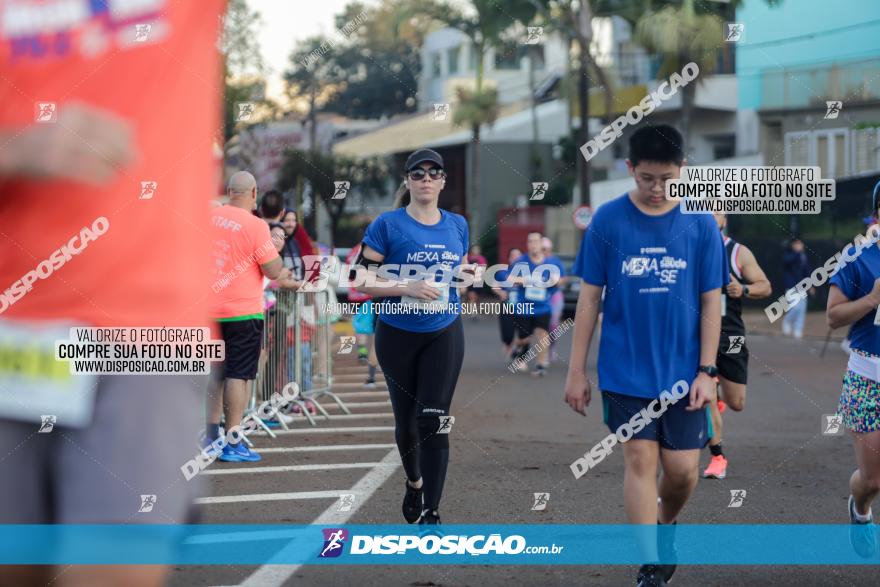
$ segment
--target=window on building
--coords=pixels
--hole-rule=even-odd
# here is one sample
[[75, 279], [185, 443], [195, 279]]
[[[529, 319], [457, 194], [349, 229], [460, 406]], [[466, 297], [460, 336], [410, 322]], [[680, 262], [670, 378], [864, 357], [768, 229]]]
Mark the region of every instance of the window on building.
[[522, 55], [521, 51], [523, 46], [515, 42], [505, 42], [495, 48], [495, 69], [502, 70], [515, 70], [520, 68], [520, 59]]
[[852, 153], [853, 169], [853, 174], [860, 174], [880, 170], [880, 129], [875, 128], [852, 130], [852, 139], [853, 149]]
[[807, 132], [791, 132], [785, 134], [785, 166], [810, 166], [810, 134]]
[[459, 65], [460, 47], [455, 47], [447, 50], [447, 54], [448, 68], [448, 72], [450, 75], [458, 73], [459, 69]]
[[793, 132], [785, 134], [785, 164], [791, 166], [820, 166], [822, 178], [839, 178], [844, 177], [850, 173], [850, 157], [849, 136], [847, 128]]
[[441, 56], [440, 52], [434, 52], [430, 54], [431, 73], [432, 77], [437, 78], [442, 77]]
[[734, 133], [729, 135], [723, 135], [709, 138], [709, 142], [711, 146], [714, 160], [717, 160], [731, 158], [735, 156], [736, 140]]
[[847, 176], [848, 165], [847, 143], [848, 145], [847, 129], [832, 129], [813, 132], [815, 144], [815, 164], [821, 168], [823, 178], [835, 178]]

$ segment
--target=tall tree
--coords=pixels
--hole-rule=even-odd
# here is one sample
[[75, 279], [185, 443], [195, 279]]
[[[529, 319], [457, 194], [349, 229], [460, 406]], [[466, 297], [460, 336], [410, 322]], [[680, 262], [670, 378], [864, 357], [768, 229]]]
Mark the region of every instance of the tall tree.
[[[723, 36], [724, 22], [733, 20], [736, 9], [744, 0], [714, 0], [697, 2], [693, 0], [648, 0], [649, 7], [636, 21], [636, 40], [649, 51], [659, 54], [664, 59], [657, 76], [666, 77], [676, 71], [680, 71], [688, 62], [694, 62], [700, 67], [701, 77], [682, 88], [681, 131], [686, 145], [690, 145], [691, 122], [697, 88], [704, 76], [714, 72], [718, 61], [718, 51], [725, 46]], [[778, 6], [783, 0], [763, 0], [768, 6]]]
[[354, 118], [377, 118], [415, 111], [418, 83], [417, 79], [421, 68], [420, 52], [425, 32], [430, 28], [431, 21], [424, 13], [425, 2], [417, 0], [383, 0], [379, 5], [366, 7], [362, 2], [351, 2], [336, 18], [337, 29], [347, 39], [334, 47], [335, 77], [335, 90], [322, 109], [326, 111], [335, 112]]
[[318, 148], [317, 139], [317, 113], [321, 104], [325, 103], [334, 90], [335, 70], [333, 43], [328, 37], [314, 36], [306, 39], [296, 45], [290, 56], [290, 66], [284, 75], [288, 93], [291, 98], [305, 103], [310, 135], [310, 149], [315, 152]]
[[218, 42], [218, 47], [223, 54], [224, 98], [223, 118], [224, 122], [224, 135], [227, 142], [233, 135], [236, 128], [238, 112], [237, 103], [252, 101], [258, 98], [263, 101], [265, 65], [260, 50], [258, 29], [262, 21], [259, 13], [250, 9], [245, 0], [229, 0], [227, 12], [222, 22], [221, 37]]
[[461, 88], [457, 90], [458, 102], [453, 111], [453, 122], [458, 125], [469, 126], [472, 132], [471, 171], [468, 208], [470, 207], [471, 235], [480, 235], [480, 219], [481, 128], [485, 124], [492, 124], [497, 117], [499, 109], [497, 90], [483, 88], [485, 59], [491, 48], [503, 50], [504, 32], [514, 25], [531, 23], [537, 10], [529, 0], [508, 0], [502, 3], [497, 0], [470, 0], [467, 12], [460, 10], [456, 6], [446, 3], [440, 5], [431, 11], [432, 16], [437, 20], [464, 33], [470, 40], [475, 58], [475, 76], [473, 89]]

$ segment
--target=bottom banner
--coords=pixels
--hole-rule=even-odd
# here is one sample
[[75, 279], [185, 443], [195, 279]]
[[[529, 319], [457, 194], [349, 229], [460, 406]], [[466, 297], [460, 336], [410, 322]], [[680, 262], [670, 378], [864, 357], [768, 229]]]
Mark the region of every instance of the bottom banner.
[[319, 526], [313, 525], [0, 525], [0, 564], [245, 564], [410, 564], [581, 565], [661, 563], [731, 565], [812, 565], [879, 564], [877, 527], [873, 525], [693, 525], [662, 526], [608, 525], [453, 525], [433, 526], [377, 525]]

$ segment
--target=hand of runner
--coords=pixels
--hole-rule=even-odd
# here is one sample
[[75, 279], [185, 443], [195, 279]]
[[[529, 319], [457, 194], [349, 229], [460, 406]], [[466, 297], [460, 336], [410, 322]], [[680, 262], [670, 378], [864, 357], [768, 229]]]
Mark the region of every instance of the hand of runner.
[[405, 287], [405, 294], [415, 298], [431, 301], [440, 297], [440, 289], [431, 285], [427, 281], [419, 280], [415, 280], [407, 283]]
[[700, 372], [691, 384], [689, 396], [689, 405], [685, 407], [685, 411], [694, 411], [702, 408], [709, 404], [716, 394], [715, 380], [707, 374]]
[[3, 168], [3, 175], [20, 176], [38, 179], [64, 179], [99, 185], [107, 182], [114, 178], [121, 168], [130, 164], [136, 157], [133, 129], [129, 123], [109, 112], [81, 104], [72, 103], [59, 109], [57, 122], [34, 124], [27, 127], [18, 135], [10, 138], [11, 158]]
[[743, 292], [743, 288], [741, 284], [731, 272], [730, 276], [731, 280], [729, 284], [727, 285], [726, 290], [727, 295], [732, 298], [737, 298], [741, 297]]
[[589, 379], [583, 376], [573, 375], [570, 372], [565, 383], [565, 402], [575, 411], [583, 416], [586, 416], [586, 409], [589, 405], [591, 400], [591, 385]]

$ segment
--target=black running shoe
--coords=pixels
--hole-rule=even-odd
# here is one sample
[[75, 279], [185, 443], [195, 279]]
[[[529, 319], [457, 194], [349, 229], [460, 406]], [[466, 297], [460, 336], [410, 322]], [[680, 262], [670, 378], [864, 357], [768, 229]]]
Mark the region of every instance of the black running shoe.
[[642, 565], [639, 570], [637, 577], [637, 587], [667, 587], [667, 582], [664, 577], [662, 570], [659, 565]]
[[437, 510], [426, 510], [421, 511], [421, 515], [418, 520], [418, 525], [440, 525], [440, 520], [439, 515]]
[[402, 512], [407, 523], [412, 524], [418, 521], [422, 512], [423, 500], [423, 494], [422, 489], [416, 489], [410, 486], [408, 480], [405, 482], [406, 490], [402, 506]]

